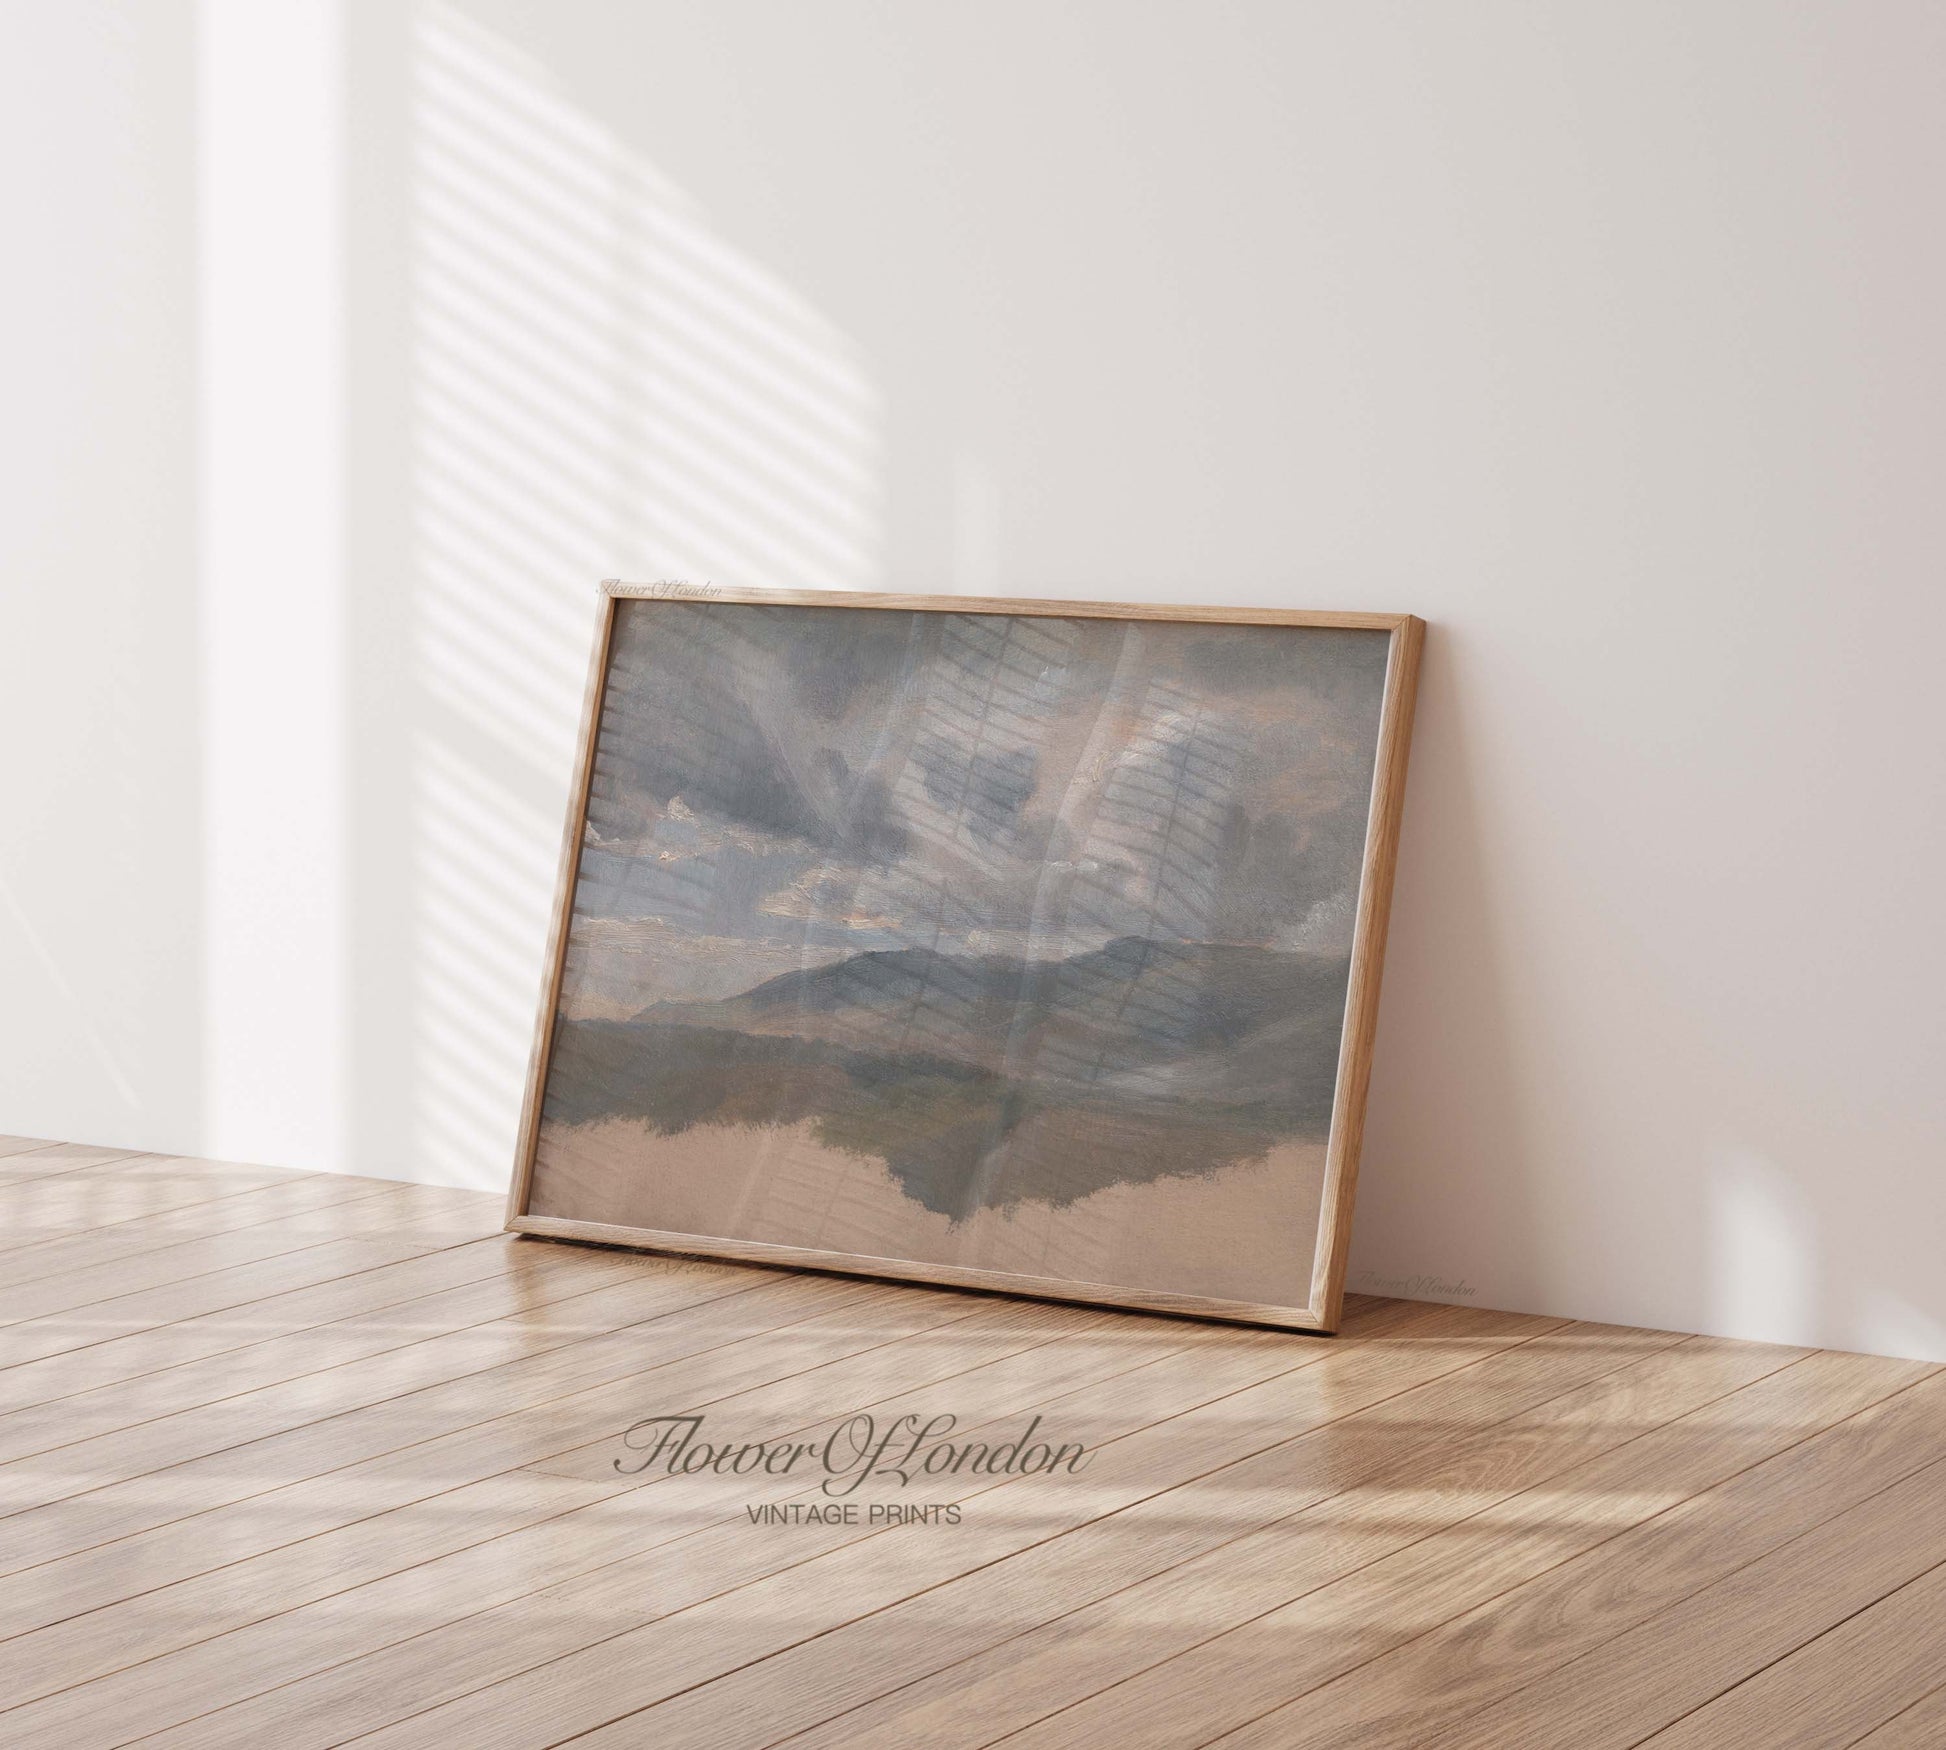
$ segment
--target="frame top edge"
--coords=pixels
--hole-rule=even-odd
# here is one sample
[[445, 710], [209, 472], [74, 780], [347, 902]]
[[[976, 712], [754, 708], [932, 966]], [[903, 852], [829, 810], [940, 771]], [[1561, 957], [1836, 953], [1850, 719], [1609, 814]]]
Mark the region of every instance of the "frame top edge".
[[600, 582], [600, 595], [610, 599], [923, 611], [976, 614], [1189, 621], [1400, 631], [1425, 624], [1417, 616], [1401, 613], [1021, 598], [692, 584], [672, 579], [635, 584], [611, 577]]

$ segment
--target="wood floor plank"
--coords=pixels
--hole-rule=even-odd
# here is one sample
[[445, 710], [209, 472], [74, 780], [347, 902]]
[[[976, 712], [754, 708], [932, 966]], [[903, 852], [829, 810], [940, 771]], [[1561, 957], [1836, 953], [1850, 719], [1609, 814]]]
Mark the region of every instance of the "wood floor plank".
[[[577, 1583], [522, 1590], [513, 1603], [396, 1646], [292, 1689], [298, 1704], [275, 1693], [228, 1720], [219, 1715], [157, 1742], [250, 1744], [262, 1718], [302, 1716], [301, 1744], [333, 1743], [409, 1707], [428, 1708], [587, 1643], [590, 1621], [621, 1625], [639, 1620], [645, 1592], [653, 1614], [723, 1591], [816, 1552], [768, 1537], [755, 1541], [735, 1533], [717, 1478], [679, 1477], [659, 1481], [645, 1497], [617, 1497], [577, 1514], [579, 1546], [566, 1552], [587, 1575]], [[1132, 1431], [1190, 1404], [1209, 1401], [1293, 1366], [1294, 1343], [1308, 1361], [1329, 1353], [1331, 1346], [1261, 1331], [1239, 1332], [1169, 1320], [1115, 1318], [1094, 1342], [1078, 1334], [1061, 1345], [1076, 1382], [1065, 1391], [1060, 1361], [1038, 1370], [1057, 1394], [1043, 1405], [1031, 1390], [1028, 1398], [1066, 1425], [1085, 1418], [1100, 1432]], [[1347, 1325], [1397, 1323], [1401, 1311], [1361, 1301]], [[590, 1562], [621, 1536], [633, 1537], [642, 1552], [621, 1561]], [[545, 1567], [536, 1567], [536, 1579], [552, 1574], [563, 1552], [551, 1539]], [[996, 1415], [1008, 1412], [1005, 1379], [988, 1403]], [[652, 1521], [629, 1511], [640, 1499], [653, 1509]], [[379, 1720], [371, 1719], [374, 1695], [386, 1697]], [[1050, 1316], [1075, 1310], [1042, 1308]]]
[[1008, 1739], [1009, 1750], [1109, 1746], [1156, 1750], [1214, 1739], [1397, 1649], [1407, 1649], [1445, 1624], [1774, 1456], [1926, 1376], [1922, 1364], [1874, 1364], [1866, 1369], [1816, 1353], [1407, 1545], [1399, 1550], [1122, 1681]]
[[[394, 1192], [315, 1212], [299, 1231], [286, 1230], [266, 1243], [282, 1248], [249, 1262], [200, 1270], [195, 1266], [212, 1262], [209, 1252], [186, 1262], [173, 1247], [167, 1264], [144, 1266], [136, 1275], [166, 1278], [149, 1286], [93, 1298], [129, 1278], [111, 1275], [61, 1293], [59, 1279], [49, 1300], [71, 1299], [74, 1303], [0, 1328], [0, 1367], [10, 1367], [143, 1330], [258, 1301], [292, 1289], [325, 1282], [459, 1244], [497, 1231], [497, 1220], [484, 1206], [453, 1203], [428, 1208], [427, 1187], [403, 1186]], [[235, 1236], [220, 1236], [236, 1251], [249, 1251]], [[45, 1285], [26, 1284], [23, 1293]]]
[[[112, 1581], [118, 1565], [139, 1556], [156, 1584], [181, 1575], [166, 1572], [157, 1545], [178, 1546], [181, 1560], [208, 1565], [222, 1544], [208, 1515], [269, 1496], [263, 1513], [286, 1519], [291, 1489], [408, 1448], [631, 1377], [657, 1356], [699, 1353], [718, 1346], [723, 1327], [750, 1334], [742, 1318], [773, 1319], [763, 1330], [792, 1323], [799, 1312], [844, 1304], [837, 1288], [821, 1279], [753, 1281], [734, 1266], [674, 1262], [559, 1306], [543, 1306], [481, 1340], [462, 1332], [322, 1382], [300, 1381], [301, 1395], [319, 1388], [317, 1417], [291, 1416], [287, 1394], [278, 1398], [268, 1428], [219, 1404], [216, 1417], [188, 1412], [180, 1457], [145, 1426], [110, 1444], [100, 1463], [129, 1473], [77, 1494], [0, 1518], [5, 1530], [0, 1560], [6, 1574], [59, 1561], [68, 1566], [38, 1574], [30, 1589], [66, 1613], [94, 1605], [75, 1603], [77, 1558], [103, 1545], [117, 1545], [112, 1554], [80, 1566]], [[20, 1630], [23, 1590], [0, 1582], [0, 1635]], [[714, 1302], [740, 1293], [764, 1297], [720, 1321], [702, 1311]], [[197, 1521], [167, 1540], [156, 1535], [189, 1519]]]
[[[1849, 1744], [1914, 1706], [1946, 1679], [1946, 1561], [1642, 1742], [1644, 1750], [1711, 1750], [1734, 1744], [1762, 1745], [1765, 1750], [1818, 1750]], [[1849, 1547], [1839, 1553], [1845, 1568], [1852, 1568], [1860, 1552]], [[1659, 1710], [1662, 1702], [1659, 1683], [1650, 1689]], [[1932, 1743], [1946, 1742], [1943, 1732]]]
[[266, 1226], [312, 1210], [396, 1191], [397, 1182], [330, 1174], [288, 1175], [249, 1190], [240, 1190], [156, 1212], [46, 1236], [0, 1257], [0, 1272], [11, 1285], [114, 1263], [120, 1259], [244, 1228]]
[[338, 1282], [362, 1272], [402, 1262], [467, 1241], [467, 1236], [448, 1233], [435, 1238], [424, 1233], [394, 1238], [363, 1237], [302, 1243], [252, 1263], [192, 1276], [0, 1328], [0, 1372], [209, 1314], [245, 1307], [300, 1288]]
[[[281, 1498], [206, 1517], [174, 1542], [171, 1562], [137, 1568], [146, 1581], [193, 1562], [197, 1578], [73, 1616], [0, 1643], [0, 1688], [24, 1700], [47, 1694], [283, 1608], [425, 1561], [481, 1538], [563, 1513], [618, 1488], [617, 1480], [583, 1483], [518, 1469], [519, 1458], [548, 1442], [550, 1425], [611, 1416], [621, 1400], [646, 1393], [697, 1408], [700, 1394], [730, 1394], [883, 1344], [919, 1326], [965, 1318], [980, 1310], [978, 1300], [808, 1279], [778, 1281], [708, 1306], [724, 1330], [739, 1309], [754, 1322], [737, 1342], [661, 1359], [647, 1340], [684, 1322], [678, 1313], [645, 1330], [635, 1371], [603, 1388], [502, 1418], [278, 1492]], [[791, 1303], [824, 1309], [789, 1326], [790, 1343], [777, 1342], [776, 1314]], [[96, 1566], [88, 1578], [109, 1594], [118, 1586], [113, 1568]], [[288, 1551], [275, 1561], [251, 1563], [249, 1556]], [[418, 1502], [433, 1503], [430, 1512], [398, 1513]], [[461, 1501], [460, 1483], [479, 1484]]]
[[[683, 1750], [1214, 1750], [1497, 1750], [1946, 1746], [1946, 1368], [1350, 1296], [1339, 1340], [510, 1238], [494, 1196], [0, 1137], [0, 1741], [11, 1750], [283, 1750], [683, 1746]], [[948, 1411], [980, 1439], [1017, 1437], [1027, 1418], [1092, 1452], [1073, 1477], [944, 1476], [896, 1499], [956, 1510], [954, 1524], [761, 1520], [749, 1506], [828, 1504], [813, 1478], [618, 1471], [621, 1431], [646, 1413], [705, 1412], [714, 1438], [815, 1440], [856, 1420]]]
[[[1449, 1621], [1419, 1638], [1300, 1696], [1216, 1742], [1231, 1750], [1285, 1750], [1343, 1743], [1425, 1750], [1463, 1732], [1465, 1717], [1900, 1479], [1929, 1461], [1946, 1432], [1946, 1379], [1935, 1369], [1884, 1361], [1880, 1377], [1921, 1375], [1917, 1383]], [[1860, 1358], [1818, 1354], [1780, 1378], [1823, 1365], [1856, 1386]]]
[[[1619, 1365], [1527, 1408], [1468, 1390], [1493, 1362], [1441, 1381], [1455, 1401], [1427, 1420], [1429, 1438], [1376, 1453], [1369, 1473], [1315, 1504], [1294, 1499], [1284, 1516], [1060, 1619], [1058, 1633], [1022, 1633], [788, 1739], [792, 1750], [842, 1745], [865, 1750], [923, 1742], [934, 1750], [979, 1746], [1040, 1721], [1192, 1648], [1709, 1404], [1802, 1358], [1803, 1351], [1692, 1338]], [[1573, 1340], [1574, 1329], [1542, 1338], [1505, 1359], [1516, 1362]]]
[[[1129, 1378], [1163, 1390], [1139, 1428], [1118, 1433], [1122, 1404], [1060, 1411], [1060, 1438], [1086, 1440], [1094, 1452], [1086, 1473], [1033, 1496], [1007, 1480], [977, 1491], [990, 1505], [947, 1539], [868, 1537], [818, 1557], [815, 1582], [801, 1566], [675, 1612], [373, 1736], [373, 1745], [465, 1741], [502, 1745], [554, 1742], [565, 1730], [588, 1731], [869, 1612], [920, 1593], [965, 1570], [1015, 1553], [1285, 1442], [1407, 1387], [1415, 1353], [1421, 1365], [1443, 1352], [1454, 1366], [1479, 1358], [1496, 1325], [1432, 1306], [1364, 1341], [1282, 1351], [1285, 1369], [1219, 1394], [1211, 1390], [1212, 1362], [1242, 1351], [1240, 1344], [1193, 1357], [1187, 1379], [1164, 1363]], [[1558, 1327], [1561, 1321], [1508, 1319], [1498, 1324], [1498, 1341], [1511, 1343]]]
[[[607, 1569], [649, 1541], [673, 1542], [689, 1524], [722, 1523], [722, 1491], [711, 1477], [617, 1477], [609, 1470], [607, 1497], [545, 1521], [489, 1536], [458, 1550], [245, 1625], [3, 1716], [8, 1741], [22, 1748], [69, 1743], [72, 1733], [86, 1729], [116, 1740], [150, 1734], [203, 1747], [261, 1744], [267, 1732], [286, 1750], [339, 1742], [392, 1717], [414, 1695], [446, 1699], [425, 1677], [462, 1685], [494, 1641], [490, 1625], [474, 1620], [506, 1600], [543, 1592], [554, 1610], [579, 1615], [585, 1598], [565, 1596], [560, 1582], [591, 1569]], [[1107, 1314], [1001, 1302], [845, 1359], [770, 1383], [713, 1408], [757, 1421], [779, 1438], [810, 1439], [832, 1424], [830, 1404], [871, 1409], [884, 1419], [937, 1406], [936, 1393], [949, 1382], [952, 1403], [970, 1417], [1013, 1412], [1074, 1380], [1137, 1364], [1137, 1351], [1109, 1336], [1107, 1358], [1088, 1336], [1111, 1322]], [[624, 1493], [657, 1490], [653, 1517]]]
[[[580, 1570], [595, 1569], [580, 1584], [521, 1587], [515, 1603], [402, 1644], [302, 1686], [303, 1743], [335, 1742], [355, 1730], [379, 1693], [395, 1708], [406, 1695], [428, 1707], [586, 1641], [591, 1616], [613, 1621], [622, 1612], [639, 1612], [644, 1589], [666, 1602], [678, 1589], [703, 1597], [809, 1553], [768, 1537], [758, 1542], [731, 1534], [718, 1478], [677, 1477], [659, 1481], [642, 1497], [617, 1497], [575, 1515], [574, 1542], [551, 1537], [532, 1578], [551, 1579], [565, 1556]], [[1068, 1363], [1087, 1386], [1064, 1394], [1063, 1423], [1080, 1414], [1109, 1419], [1103, 1425], [1136, 1428], [1189, 1402], [1202, 1402], [1331, 1351], [1331, 1345], [1259, 1331], [1238, 1332], [1168, 1320], [1115, 1318], [1093, 1344], [1078, 1332], [1065, 1341], [1081, 1352]], [[245, 1708], [237, 1723], [201, 1720], [185, 1743], [251, 1742], [261, 1710]], [[1379, 1324], [1417, 1315], [1365, 1302], [1351, 1316]], [[602, 1564], [596, 1559], [621, 1537], [633, 1538], [647, 1554]], [[1039, 1308], [1045, 1318], [1088, 1317], [1077, 1309]], [[273, 1695], [263, 1705], [287, 1718], [292, 1704]], [[1062, 1362], [1039, 1370], [1058, 1387]], [[647, 1522], [630, 1507], [645, 1500], [654, 1516]], [[534, 1560], [530, 1539], [518, 1553], [523, 1565]], [[999, 1414], [1005, 1400], [987, 1400]]]
[[[259, 1442], [276, 1438], [279, 1463], [302, 1467], [313, 1448], [336, 1456], [380, 1426], [419, 1439], [427, 1426], [448, 1433], [483, 1403], [490, 1407], [475, 1422], [506, 1406], [493, 1394], [519, 1391], [534, 1374], [507, 1372], [544, 1357], [556, 1357], [549, 1379], [574, 1380], [579, 1363], [613, 1367], [605, 1341], [678, 1308], [707, 1302], [749, 1286], [750, 1277], [734, 1272], [628, 1269], [572, 1298], [542, 1296], [520, 1310], [494, 1320], [426, 1334], [421, 1340], [362, 1356], [0, 1466], [0, 1534], [24, 1544], [48, 1516], [32, 1512], [72, 1499], [89, 1524], [122, 1526], [122, 1537], [149, 1527], [128, 1520], [130, 1498], [166, 1497], [179, 1506], [212, 1487], [222, 1497], [232, 1471], [262, 1464], [268, 1455]], [[355, 1425], [344, 1418], [371, 1410]]]
[[1946, 1561], [1946, 1460], [1927, 1466], [1621, 1633], [1431, 1740], [1443, 1750], [1541, 1750], [1567, 1741], [1589, 1750], [1627, 1750], [1647, 1731], [1673, 1722]]
[[1857, 1740], [1848, 1750], [1938, 1750], [1946, 1741], [1946, 1683], [1929, 1692], [1914, 1704]]
[[243, 1307], [303, 1287], [341, 1281], [358, 1273], [417, 1258], [482, 1236], [453, 1229], [408, 1231], [395, 1237], [304, 1238], [304, 1242], [250, 1263], [194, 1275], [0, 1328], [0, 1369], [11, 1368], [212, 1313]]
[[254, 1167], [157, 1156], [132, 1163], [114, 1163], [114, 1172], [98, 1167], [41, 1178], [12, 1188], [0, 1201], [0, 1271], [10, 1283], [23, 1280], [24, 1252], [45, 1247], [57, 1239], [113, 1228], [218, 1201], [242, 1193], [319, 1177], [280, 1168]]
[[1336, 1393], [1340, 1418], [886, 1608], [620, 1721], [587, 1741], [621, 1743], [640, 1732], [700, 1746], [729, 1744], [746, 1725], [766, 1740], [807, 1728], [938, 1670], [952, 1660], [1053, 1623], [1071, 1624], [1075, 1611], [1184, 1562], [1232, 1550], [1236, 1539], [1307, 1506], [1322, 1506], [1423, 1446], [1444, 1446], [1480, 1423], [1509, 1415], [1672, 1346], [1678, 1339], [1667, 1333], [1580, 1325], [1548, 1330], [1515, 1348], [1468, 1358], [1459, 1344], [1448, 1342], [1438, 1378], [1414, 1386], [1410, 1372], [1380, 1384], [1403, 1388], [1360, 1409], [1342, 1380]]
[[[557, 1519], [390, 1577], [90, 1688], [96, 1693], [69, 1718], [92, 1721], [130, 1704], [153, 1729], [158, 1711], [227, 1692], [257, 1696], [157, 1739], [157, 1745], [255, 1746], [271, 1728], [288, 1750], [316, 1750], [476, 1688], [530, 1651], [543, 1618], [579, 1645], [591, 1618], [604, 1616], [604, 1593], [634, 1586], [623, 1570], [651, 1550], [748, 1521], [739, 1509], [727, 1516], [718, 1478], [679, 1476], [634, 1479], [655, 1494], [647, 1501], [621, 1492]], [[1169, 1351], [1160, 1331], [1079, 1309], [1001, 1305], [981, 1316], [884, 1350], [885, 1366], [939, 1375], [875, 1403], [855, 1395], [853, 1403], [885, 1417], [935, 1412], [942, 1379], [970, 1430], [1035, 1409], [1084, 1381], [1096, 1382], [1145, 1366]], [[803, 1375], [796, 1405], [782, 1407], [777, 1436], [811, 1440], [833, 1424], [829, 1386]], [[745, 1540], [728, 1544], [739, 1566], [792, 1559], [774, 1545], [762, 1550]], [[31, 1742], [40, 1709], [15, 1716]], [[818, 1418], [798, 1426], [789, 1418], [808, 1409]], [[497, 1608], [518, 1599], [521, 1611]]]
[[[498, 1225], [491, 1203], [476, 1193], [400, 1184], [372, 1198], [360, 1197], [309, 1211], [305, 1219], [208, 1236], [49, 1277], [0, 1286], [0, 1326], [25, 1323], [273, 1257], [338, 1238], [364, 1234], [396, 1241], [436, 1230], [441, 1238], [455, 1241], [493, 1232]], [[10, 1352], [11, 1339], [0, 1331], [0, 1357]]]
[[79, 1172], [114, 1163], [135, 1163], [154, 1158], [142, 1152], [92, 1147], [70, 1144], [45, 1144], [0, 1158], [0, 1210], [17, 1189], [48, 1177]]
[[[620, 1255], [601, 1260], [565, 1256], [555, 1249], [511, 1249], [504, 1266], [483, 1278], [223, 1353], [116, 1382], [51, 1402], [0, 1413], [0, 1466], [41, 1454], [62, 1453], [44, 1461], [62, 1485], [46, 1498], [69, 1492], [75, 1470], [88, 1471], [88, 1445], [104, 1436], [221, 1404], [231, 1445], [241, 1438], [233, 1410], [246, 1418], [262, 1410], [264, 1400], [250, 1395], [464, 1331], [490, 1335], [545, 1307], [633, 1279], [641, 1272], [636, 1261]], [[301, 1412], [315, 1420], [319, 1398], [307, 1388]], [[169, 1429], [156, 1429], [166, 1438], [182, 1424], [172, 1422]]]
[[0, 1408], [11, 1409], [55, 1401], [263, 1342], [509, 1271], [513, 1252], [537, 1249], [506, 1234], [495, 1234], [454, 1247], [412, 1253], [399, 1261], [281, 1291], [203, 1314], [67, 1347], [43, 1358], [0, 1367]]

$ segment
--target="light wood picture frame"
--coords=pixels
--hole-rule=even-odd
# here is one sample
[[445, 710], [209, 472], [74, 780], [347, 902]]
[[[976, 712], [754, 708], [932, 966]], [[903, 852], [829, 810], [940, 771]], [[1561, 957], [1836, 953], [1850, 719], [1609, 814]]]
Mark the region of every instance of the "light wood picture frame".
[[1329, 1332], [1339, 1321], [1423, 629], [1414, 616], [731, 588], [603, 583], [506, 1225], [520, 1233]]

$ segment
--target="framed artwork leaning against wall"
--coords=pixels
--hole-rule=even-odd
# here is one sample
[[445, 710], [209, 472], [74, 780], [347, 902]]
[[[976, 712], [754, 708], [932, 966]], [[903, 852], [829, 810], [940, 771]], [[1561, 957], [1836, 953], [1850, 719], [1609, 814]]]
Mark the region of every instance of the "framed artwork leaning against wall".
[[1330, 1331], [1338, 1322], [1422, 628], [1411, 616], [720, 589], [605, 583], [509, 1213], [516, 1231]]

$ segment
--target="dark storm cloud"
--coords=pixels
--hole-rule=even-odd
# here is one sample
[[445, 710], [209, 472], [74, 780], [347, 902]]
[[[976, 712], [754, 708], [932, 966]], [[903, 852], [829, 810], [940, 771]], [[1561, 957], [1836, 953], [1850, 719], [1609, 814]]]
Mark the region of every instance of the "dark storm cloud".
[[589, 908], [614, 916], [664, 916], [674, 928], [767, 940], [952, 939], [1014, 934], [1267, 944], [1305, 925], [1318, 905], [1346, 895], [1357, 879], [1388, 638], [1382, 633], [1164, 625], [656, 602], [623, 605], [588, 819], [599, 856], [587, 866]]
[[1038, 757], [1034, 748], [1018, 747], [998, 752], [977, 748], [970, 751], [943, 737], [929, 737], [914, 748], [927, 796], [941, 811], [963, 820], [980, 837], [993, 839], [1012, 834], [1035, 787]]
[[1184, 638], [1177, 661], [1183, 676], [1224, 696], [1260, 691], [1309, 692], [1331, 702], [1368, 701], [1375, 710], [1388, 656], [1389, 640], [1385, 633], [1363, 630], [1310, 628], [1301, 637], [1243, 636], [1228, 628], [1220, 632]]
[[1366, 816], [1362, 802], [1348, 801], [1303, 823], [1283, 813], [1252, 817], [1238, 808], [1231, 823], [1231, 852], [1220, 904], [1213, 920], [1213, 934], [1221, 941], [1267, 943], [1281, 928], [1302, 923], [1314, 905], [1342, 893], [1354, 881], [1362, 859]]
[[816, 718], [829, 723], [842, 717], [863, 694], [892, 690], [916, 646], [914, 630], [903, 615], [832, 609], [797, 613], [797, 618], [775, 628], [790, 650], [789, 683], [793, 698]]
[[839, 716], [860, 688], [883, 685], [904, 641], [903, 631], [853, 633], [858, 649], [847, 652], [842, 635], [864, 616], [831, 609], [802, 616], [813, 629], [802, 649], [793, 626], [786, 665], [767, 613], [738, 624], [681, 612], [695, 604], [633, 603], [626, 606], [617, 631], [616, 669], [628, 684], [611, 688], [589, 817], [597, 835], [618, 839], [638, 824], [643, 798], [662, 808], [678, 797], [690, 810], [860, 862], [888, 864], [906, 853], [910, 840], [885, 782], [872, 774], [854, 774], [842, 751], [807, 736], [795, 700], [808, 695], [821, 715]]

